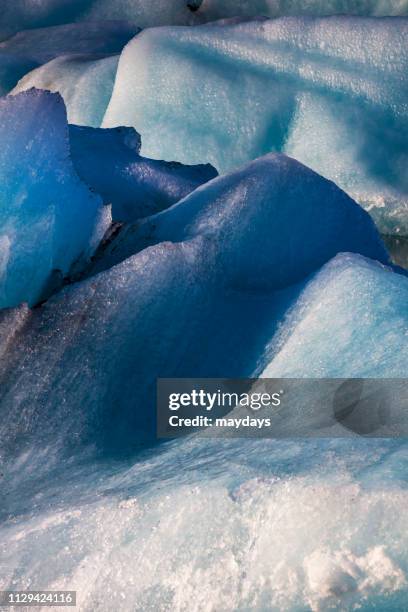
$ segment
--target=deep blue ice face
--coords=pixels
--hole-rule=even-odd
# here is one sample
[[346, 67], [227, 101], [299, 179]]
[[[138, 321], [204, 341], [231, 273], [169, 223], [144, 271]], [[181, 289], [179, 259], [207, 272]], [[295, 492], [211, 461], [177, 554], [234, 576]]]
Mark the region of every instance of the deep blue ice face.
[[75, 267], [79, 269], [93, 253], [110, 223], [109, 210], [103, 207], [101, 199], [90, 191], [80, 180], [73, 167], [70, 157], [68, 131], [64, 104], [60, 96], [42, 91], [31, 90], [14, 97], [0, 98], [0, 180], [2, 187], [0, 194], [0, 219], [1, 223], [0, 244], [1, 261], [0, 272], [0, 307], [16, 306], [22, 302], [36, 304]]
[[112, 204], [112, 217], [115, 222], [133, 222], [161, 211], [171, 206], [203, 184], [217, 176], [216, 170], [210, 165], [185, 166], [179, 163], [148, 159], [140, 156], [141, 143], [139, 134], [132, 128], [94, 129], [70, 125], [70, 139], [71, 155], [76, 170], [83, 181], [103, 197], [104, 204]]

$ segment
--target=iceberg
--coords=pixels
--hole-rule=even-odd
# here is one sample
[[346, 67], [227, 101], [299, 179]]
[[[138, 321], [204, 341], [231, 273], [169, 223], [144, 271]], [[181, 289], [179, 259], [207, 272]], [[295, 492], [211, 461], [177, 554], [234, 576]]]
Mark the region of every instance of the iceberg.
[[102, 126], [107, 127], [122, 125], [133, 126], [140, 132], [143, 141], [142, 154], [159, 159], [172, 158], [186, 164], [209, 162], [223, 173], [270, 151], [280, 151], [298, 159], [337, 184], [372, 214], [383, 234], [407, 234], [408, 186], [405, 169], [408, 122], [406, 95], [408, 84], [407, 19], [338, 17], [326, 18], [298, 18], [294, 17], [188, 28], [172, 27], [145, 30], [130, 42], [122, 52], [112, 96]]
[[181, 201], [170, 208], [134, 225], [125, 226], [116, 238], [95, 263], [95, 270], [106, 269], [148, 246], [165, 241], [187, 242], [199, 237], [209, 246], [205, 249], [216, 257], [216, 266], [225, 281], [238, 288], [253, 288], [265, 290], [275, 290], [293, 285], [320, 267], [336, 254], [343, 251], [357, 252], [387, 264], [388, 256], [369, 215], [335, 185], [293, 159], [281, 154], [272, 153], [252, 162], [233, 172], [215, 179], [197, 189]]
[[25, 75], [11, 92], [11, 95], [34, 88], [57, 92], [62, 96], [67, 110], [67, 117], [69, 123], [99, 127], [102, 121], [112, 93], [119, 57], [115, 55], [103, 57], [90, 55], [79, 55], [75, 54], [61, 56], [39, 67]]
[[33, 90], [14, 96], [8, 96], [0, 99], [0, 182], [2, 186], [0, 197], [0, 307], [16, 306], [22, 302], [34, 304], [45, 297], [71, 270], [80, 269], [94, 252], [110, 223], [110, 212], [108, 207], [103, 207], [101, 199], [90, 191], [78, 178], [70, 159], [68, 130], [64, 105], [59, 95], [41, 91]]
[[132, 128], [96, 129], [71, 125], [69, 129], [72, 159], [77, 172], [83, 181], [101, 196], [105, 204], [112, 204], [112, 217], [115, 222], [133, 222], [141, 218], [152, 215], [170, 206], [184, 197], [202, 184], [217, 176], [216, 170], [211, 165], [185, 166], [179, 163], [146, 159], [139, 155], [141, 143], [139, 134]]

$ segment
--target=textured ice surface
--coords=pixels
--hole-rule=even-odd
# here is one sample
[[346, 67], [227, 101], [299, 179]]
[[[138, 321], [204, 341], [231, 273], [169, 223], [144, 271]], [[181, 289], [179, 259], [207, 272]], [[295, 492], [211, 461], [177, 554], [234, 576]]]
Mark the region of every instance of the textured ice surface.
[[1, 307], [17, 305], [24, 300], [34, 304], [67, 274], [73, 265], [78, 266], [92, 254], [103, 234], [109, 221], [109, 209], [103, 207], [100, 198], [91, 193], [79, 179], [70, 160], [68, 129], [63, 101], [58, 95], [32, 90], [13, 97], [9, 96], [0, 99], [0, 181], [1, 185], [0, 198], [0, 303]]
[[102, 22], [96, 21], [91, 23], [67, 24], [53, 27], [41, 28], [19, 32], [14, 36], [0, 44], [0, 55], [6, 53], [24, 57], [28, 56], [39, 63], [45, 63], [61, 55], [76, 53], [81, 54], [87, 53], [92, 54], [118, 54], [128, 41], [141, 30], [134, 23], [123, 21], [108, 21]]
[[210, 162], [221, 172], [270, 151], [282, 151], [298, 159], [335, 182], [371, 212], [384, 233], [407, 232], [408, 183], [405, 170], [408, 121], [406, 94], [408, 87], [408, 55], [407, 50], [408, 20], [402, 18], [386, 19], [363, 19], [336, 17], [328, 19], [296, 18], [194, 28], [171, 28], [146, 30], [127, 45], [121, 56], [112, 98], [104, 120], [104, 126], [132, 125], [142, 134], [143, 154], [160, 159], [174, 158], [184, 163]]
[[205, 15], [206, 19], [218, 19], [235, 16], [266, 15], [270, 17], [275, 17], [293, 15], [312, 15], [319, 16], [342, 14], [367, 16], [371, 15], [380, 16], [389, 16], [408, 15], [408, 0], [202, 0], [199, 13]]
[[126, 465], [77, 465], [69, 463], [27, 487], [22, 476], [34, 475], [49, 458], [44, 447], [24, 455], [14, 467], [5, 507], [11, 519], [1, 525], [2, 588], [29, 588], [34, 583], [50, 589], [76, 589], [79, 610], [126, 610], [239, 610], [342, 610], [403, 610], [408, 596], [406, 446], [400, 441], [359, 441], [304, 442], [300, 441], [217, 441], [183, 440]]
[[96, 129], [74, 126], [70, 126], [71, 151], [74, 165], [79, 175], [87, 185], [100, 194], [106, 204], [112, 204], [112, 216], [115, 221], [134, 221], [161, 211], [181, 199], [203, 183], [215, 177], [217, 173], [211, 165], [187, 166], [174, 162], [167, 162], [147, 159], [140, 156], [140, 138], [133, 128]]
[[64, 100], [67, 110], [68, 122], [80, 125], [99, 127], [101, 123], [111, 96], [119, 57], [118, 55], [109, 56], [75, 55], [61, 56], [30, 72], [24, 76], [13, 90], [12, 94], [27, 90], [33, 87], [60, 93]]
[[[308, 285], [281, 327], [279, 342], [281, 349], [264, 372], [264, 377], [325, 377], [329, 378], [344, 377], [403, 377], [407, 376], [408, 350], [408, 278], [394, 273], [387, 268], [356, 255], [340, 255], [325, 266]], [[273, 350], [277, 352], [276, 337]]]
[[78, 21], [124, 19], [135, 20], [140, 27], [147, 27], [161, 25], [200, 23], [226, 17], [266, 15], [272, 17], [288, 15], [326, 15], [345, 14], [368, 15], [408, 15], [408, 0], [164, 0], [147, 2], [143, 0], [2, 0], [2, 15], [0, 15], [0, 39], [26, 28], [36, 28]]
[[151, 244], [163, 241], [182, 242], [200, 236], [208, 245], [208, 251], [216, 254], [218, 269], [226, 281], [237, 288], [248, 287], [274, 289], [285, 287], [299, 281], [340, 251], [353, 251], [386, 262], [387, 256], [370, 217], [343, 192], [333, 184], [296, 161], [281, 154], [271, 154], [253, 162], [230, 174], [218, 178], [203, 186], [169, 209], [138, 225], [124, 228], [97, 266], [106, 268]]
[[165, 0], [150, 2], [143, 0], [2, 0], [2, 14], [0, 18], [0, 38], [5, 38], [21, 30], [64, 24], [85, 21], [84, 28], [89, 25], [89, 22], [112, 20], [131, 20], [141, 27], [145, 27], [178, 23], [183, 24], [190, 24], [193, 19], [193, 13], [188, 7], [188, 3], [193, 4], [197, 0]]

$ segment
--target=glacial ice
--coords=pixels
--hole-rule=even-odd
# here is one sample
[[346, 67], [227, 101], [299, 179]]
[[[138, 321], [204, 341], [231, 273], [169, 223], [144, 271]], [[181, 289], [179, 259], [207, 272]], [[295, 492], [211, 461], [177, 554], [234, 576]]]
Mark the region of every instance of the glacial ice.
[[296, 158], [336, 183], [371, 213], [383, 234], [408, 233], [408, 184], [405, 170], [408, 123], [406, 92], [408, 88], [407, 51], [408, 21], [403, 18], [370, 18], [334, 17], [330, 18], [292, 18], [191, 28], [173, 27], [145, 30], [128, 44], [121, 55], [112, 97], [102, 125], [109, 128], [118, 125], [134, 126], [141, 134], [143, 142], [142, 153], [150, 157], [164, 159], [172, 158], [184, 163], [212, 163], [221, 173], [270, 151], [281, 151]]
[[298, 162], [281, 154], [269, 154], [227, 175], [220, 177], [201, 187], [172, 207], [136, 225], [124, 228], [96, 264], [98, 270], [109, 267], [150, 245], [164, 241], [181, 242], [200, 237], [208, 244], [208, 253], [214, 253], [217, 268], [224, 281], [238, 288], [278, 289], [294, 284], [321, 266], [338, 252], [347, 251], [357, 252], [386, 263], [388, 257], [371, 219], [361, 208], [331, 182], [321, 177]]
[[0, 97], [8, 94], [22, 77], [29, 72], [37, 67], [37, 63], [30, 58], [17, 56], [6, 53], [0, 53]]
[[199, 14], [204, 14], [207, 20], [220, 19], [239, 15], [244, 16], [264, 15], [272, 17], [295, 15], [305, 15], [324, 16], [342, 14], [346, 15], [377, 16], [398, 16], [408, 15], [408, 0], [202, 0]]
[[139, 134], [132, 128], [96, 129], [71, 125], [70, 132], [71, 153], [74, 165], [79, 176], [85, 183], [102, 196], [105, 204], [112, 204], [112, 217], [114, 221], [129, 222], [157, 213], [178, 201], [202, 184], [217, 176], [216, 170], [209, 165], [187, 166], [178, 163], [153, 160], [141, 157], [139, 153], [141, 144]]
[[408, 496], [404, 480], [406, 443], [394, 441], [333, 441], [323, 442], [250, 440], [207, 442], [189, 439], [172, 444], [158, 452], [140, 458], [131, 464], [67, 465], [47, 476], [47, 487], [23, 487], [19, 476], [42, 464], [42, 449], [38, 447], [36, 456], [24, 456], [14, 469], [15, 496], [10, 495], [8, 508], [13, 519], [0, 526], [0, 545], [4, 568], [1, 578], [2, 589], [37, 584], [50, 589], [77, 589], [79, 610], [95, 610], [95, 601], [101, 610], [120, 609], [127, 612], [136, 608], [184, 610], [220, 609], [227, 610], [352, 610], [403, 610], [408, 592], [407, 513]]
[[0, 18], [0, 40], [4, 39], [21, 30], [53, 26], [75, 22], [84, 22], [83, 26], [85, 30], [90, 23], [97, 21], [126, 20], [134, 21], [139, 27], [148, 27], [178, 23], [185, 24], [193, 23], [194, 17], [187, 4], [192, 4], [197, 0], [163, 0], [159, 2], [146, 2], [142, 0], [2, 0], [2, 14]]
[[[11, 343], [0, 362], [0, 441], [17, 441], [33, 435], [47, 446], [51, 439], [56, 446], [64, 439], [66, 445], [90, 442], [103, 452], [122, 454], [154, 436], [154, 391], [157, 377], [245, 377], [261, 372], [268, 362], [261, 359], [283, 316], [296, 299], [309, 275], [339, 251], [350, 249], [387, 262], [387, 255], [369, 216], [334, 185], [295, 161], [278, 154], [272, 154], [229, 176], [218, 178], [199, 188], [181, 202], [145, 222], [145, 228], [155, 244], [106, 271], [65, 289], [29, 315], [24, 336]], [[319, 218], [319, 241], [313, 230]]]
[[66, 106], [68, 122], [80, 125], [86, 125], [96, 127], [100, 126], [112, 93], [119, 57], [118, 55], [106, 56], [76, 55], [63, 55], [39, 67], [25, 75], [11, 92], [12, 95], [33, 88], [42, 89], [60, 93]]
[[272, 351], [276, 353], [264, 373], [264, 377], [302, 377], [331, 378], [342, 377], [403, 378], [407, 376], [408, 351], [408, 277], [396, 274], [388, 268], [357, 255], [343, 254], [330, 261], [307, 286], [294, 307], [281, 326], [279, 339], [274, 338]]
[[0, 54], [11, 54], [22, 57], [28, 57], [40, 64], [45, 63], [61, 55], [74, 54], [118, 54], [130, 39], [134, 37], [140, 30], [134, 23], [123, 21], [96, 21], [76, 24], [69, 23], [57, 26], [20, 31], [12, 37], [0, 44]]
[[72, 268], [78, 268], [92, 254], [110, 223], [109, 208], [103, 207], [100, 198], [90, 192], [77, 176], [70, 160], [68, 132], [64, 105], [60, 96], [41, 91], [32, 90], [13, 97], [9, 96], [0, 99], [0, 181], [1, 185], [0, 200], [1, 233], [0, 238], [0, 307], [14, 306], [24, 301], [34, 304], [50, 291]]
[[273, 17], [292, 15], [334, 15], [338, 14], [388, 16], [408, 15], [408, 0], [164, 0], [152, 2], [146, 2], [142, 0], [3, 0], [2, 8], [3, 13], [0, 17], [0, 40], [8, 37], [18, 31], [28, 28], [38, 28], [73, 22], [121, 19], [134, 20], [140, 27], [148, 27], [166, 25], [187, 25], [237, 16], [246, 17], [263, 15]]

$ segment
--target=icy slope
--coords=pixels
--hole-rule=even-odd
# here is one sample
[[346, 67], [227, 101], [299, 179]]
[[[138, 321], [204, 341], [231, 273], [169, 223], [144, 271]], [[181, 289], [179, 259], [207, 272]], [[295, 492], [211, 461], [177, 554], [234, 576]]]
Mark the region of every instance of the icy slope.
[[377, 377], [402, 378], [407, 376], [408, 350], [408, 279], [359, 256], [343, 255], [333, 260], [323, 268], [309, 284], [280, 328], [280, 338], [274, 340], [273, 352], [277, 352], [277, 343], [282, 346], [262, 376], [267, 377]]
[[25, 75], [11, 92], [12, 95], [33, 88], [42, 89], [60, 93], [66, 106], [68, 121], [79, 125], [99, 127], [102, 121], [112, 93], [119, 57], [118, 55], [108, 56], [76, 55], [64, 55], [53, 60]]
[[71, 125], [69, 129], [72, 159], [76, 170], [85, 183], [102, 196], [105, 204], [112, 204], [112, 216], [114, 221], [129, 222], [157, 213], [178, 201], [202, 184], [217, 176], [216, 170], [210, 165], [187, 166], [174, 162], [151, 160], [140, 156], [140, 136], [131, 128], [95, 129]]
[[408, 88], [408, 55], [407, 50], [408, 20], [402, 18], [388, 19], [362, 19], [339, 17], [327, 19], [294, 18], [193, 28], [169, 28], [144, 31], [126, 46], [121, 56], [113, 93], [103, 124], [106, 128], [118, 125], [134, 126], [142, 135], [144, 155], [162, 159], [174, 158], [184, 163], [211, 163], [222, 172], [270, 151], [284, 151], [335, 182], [371, 212], [383, 233], [407, 232], [408, 183], [405, 171], [408, 122], [406, 95]]
[[78, 267], [86, 262], [97, 246], [109, 223], [110, 214], [108, 208], [103, 208], [101, 199], [90, 192], [77, 176], [70, 160], [68, 129], [63, 101], [58, 95], [32, 90], [13, 97], [0, 98], [0, 181], [1, 185], [0, 198], [0, 307], [13, 306], [25, 301], [34, 304], [51, 290], [73, 266]]
[[165, 241], [179, 242], [201, 237], [217, 257], [217, 267], [229, 284], [238, 288], [277, 289], [296, 283], [341, 251], [354, 251], [386, 263], [388, 258], [371, 219], [361, 208], [331, 182], [324, 179], [298, 162], [281, 154], [270, 154], [251, 163], [230, 174], [218, 178], [203, 186], [169, 209], [141, 223], [124, 228], [108, 250], [104, 253], [102, 261], [96, 263], [96, 269], [107, 268], [149, 245]]

